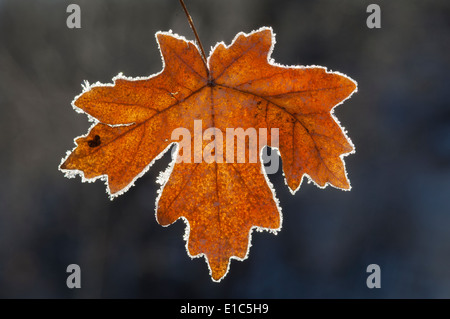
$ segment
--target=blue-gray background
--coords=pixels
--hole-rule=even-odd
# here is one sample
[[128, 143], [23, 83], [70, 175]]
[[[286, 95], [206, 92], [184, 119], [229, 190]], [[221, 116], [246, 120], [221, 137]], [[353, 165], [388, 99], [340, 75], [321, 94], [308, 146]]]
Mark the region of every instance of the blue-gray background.
[[[218, 41], [229, 43], [240, 30], [248, 32], [263, 26], [272, 26], [277, 36], [273, 59], [285, 65], [322, 65], [349, 75], [359, 82], [359, 92], [336, 109], [336, 114], [356, 146], [358, 152], [345, 158], [353, 190], [345, 192], [330, 188], [323, 190], [305, 182], [295, 196], [290, 194], [280, 175], [272, 176], [283, 211], [283, 229], [276, 237], [268, 232], [254, 233], [249, 258], [243, 262], [232, 261], [230, 272], [220, 284], [211, 282], [204, 259], [189, 259], [183, 238], [185, 224], [179, 221], [166, 229], [158, 225], [154, 216], [154, 204], [157, 193], [156, 175], [169, 164], [169, 155], [163, 158], [125, 194], [111, 202], [107, 197], [104, 183], [82, 184], [80, 178], [68, 180], [56, 169], [66, 151], [73, 148], [73, 137], [86, 133], [90, 125], [86, 116], [75, 113], [70, 104], [74, 96], [80, 93], [82, 80], [108, 82], [121, 71], [127, 76], [146, 76], [161, 70], [161, 61], [154, 35], [157, 30], [171, 30], [192, 39], [192, 34], [178, 1], [108, 0], [97, 1], [0, 0], [0, 297], [78, 298], [142, 297], [159, 298], [242, 298], [449, 298], [450, 292], [450, 1], [377, 1], [382, 10], [382, 29], [366, 28], [366, 7], [373, 1], [295, 0], [230, 0], [224, 1], [186, 0], [206, 50]], [[70, 31], [66, 26], [66, 8], [69, 3], [79, 3], [82, 11], [82, 29]], [[82, 289], [69, 290], [66, 286], [66, 266], [72, 263], [80, 264], [82, 272]], [[373, 263], [381, 266], [381, 289], [366, 288], [366, 266]]]

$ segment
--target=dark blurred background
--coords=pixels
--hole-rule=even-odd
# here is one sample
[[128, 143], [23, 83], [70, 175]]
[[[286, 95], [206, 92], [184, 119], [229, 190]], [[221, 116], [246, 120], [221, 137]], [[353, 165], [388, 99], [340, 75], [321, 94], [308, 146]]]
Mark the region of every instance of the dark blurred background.
[[[271, 176], [283, 209], [283, 228], [276, 237], [268, 232], [254, 232], [249, 258], [243, 262], [231, 261], [231, 271], [220, 284], [212, 282], [203, 258], [191, 260], [185, 250], [183, 221], [164, 229], [156, 223], [154, 214], [157, 191], [156, 177], [169, 163], [168, 153], [125, 194], [111, 202], [102, 183], [82, 184], [79, 178], [67, 180], [57, 168], [66, 152], [74, 147], [73, 138], [86, 133], [91, 124], [85, 116], [74, 112], [70, 103], [81, 91], [82, 81], [109, 83], [121, 71], [127, 76], [145, 76], [160, 71], [162, 64], [154, 35], [156, 31], [169, 29], [190, 39], [194, 38], [178, 1], [108, 0], [83, 1], [45, 0], [0, 0], [0, 298], [117, 298], [211, 298], [450, 298], [450, 2], [427, 0], [375, 1], [381, 8], [381, 29], [368, 29], [366, 8], [373, 1], [347, 0], [230, 0], [224, 1], [186, 0], [206, 50], [218, 41], [229, 43], [239, 31], [249, 32], [262, 26], [272, 26], [276, 34], [276, 45], [272, 56], [276, 62], [287, 65], [321, 65], [348, 75], [359, 82], [359, 92], [334, 112], [356, 146], [357, 152], [345, 159], [353, 190], [347, 193], [330, 187], [323, 190], [305, 182], [296, 195], [290, 195], [281, 174]], [[73, 263], [79, 264], [82, 272], [82, 288], [71, 290], [66, 287], [66, 266]], [[66, 8], [71, 2], [81, 5], [81, 29], [68, 29]], [[373, 263], [381, 266], [381, 289], [368, 289], [366, 267]]]

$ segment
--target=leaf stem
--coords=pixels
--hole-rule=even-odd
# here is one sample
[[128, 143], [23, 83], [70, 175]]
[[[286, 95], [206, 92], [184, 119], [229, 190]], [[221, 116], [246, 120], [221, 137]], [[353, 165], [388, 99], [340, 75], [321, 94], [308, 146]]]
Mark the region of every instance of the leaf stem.
[[196, 41], [200, 49], [201, 53], [202, 60], [206, 69], [206, 71], [209, 79], [210, 76], [209, 69], [207, 65], [207, 60], [205, 52], [199, 37], [192, 19], [185, 4], [183, 0], [179, 0], [182, 7], [186, 15], [191, 28], [192, 29], [196, 39]]

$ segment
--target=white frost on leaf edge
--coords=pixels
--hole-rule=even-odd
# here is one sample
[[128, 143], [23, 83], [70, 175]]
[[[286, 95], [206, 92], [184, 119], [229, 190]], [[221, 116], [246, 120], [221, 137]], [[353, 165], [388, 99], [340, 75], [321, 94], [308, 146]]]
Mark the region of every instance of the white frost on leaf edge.
[[[156, 182], [161, 185], [157, 192], [157, 196], [155, 204], [155, 215], [156, 221], [159, 200], [166, 184], [169, 179], [174, 167], [179, 149], [179, 144], [176, 142], [171, 143], [158, 155], [131, 181], [129, 185], [117, 193], [111, 194], [108, 184], [108, 175], [101, 175], [91, 179], [85, 178], [84, 173], [79, 170], [65, 170], [60, 168], [61, 165], [76, 148], [76, 146], [70, 151], [66, 151], [66, 156], [62, 159], [58, 169], [64, 173], [66, 178], [73, 178], [77, 175], [81, 176], [83, 182], [93, 182], [99, 179], [104, 181], [106, 185], [107, 191], [111, 200], [127, 191], [134, 185], [135, 181], [146, 173], [156, 161], [162, 157], [171, 148], [172, 144], [176, 144], [176, 149], [172, 153], [172, 160], [165, 171], [160, 172]], [[276, 42], [275, 35], [271, 27], [262, 27], [249, 33], [240, 32], [235, 36], [231, 43], [227, 45], [222, 41], [217, 43], [210, 51], [207, 62], [209, 68], [210, 59], [216, 49], [219, 45], [223, 45], [226, 49], [230, 48], [240, 36], [248, 37], [256, 33], [267, 30], [272, 34], [271, 45], [267, 56], [267, 60], [270, 65], [288, 69], [293, 68], [303, 69], [314, 68], [322, 68], [328, 73], [337, 74], [346, 78], [354, 83], [356, 87], [354, 91], [346, 98], [332, 108], [330, 114], [335, 122], [339, 125], [345, 137], [354, 150], [340, 155], [341, 160], [344, 166], [345, 177], [349, 182], [350, 187], [347, 191], [351, 190], [350, 181], [347, 176], [347, 171], [345, 165], [344, 157], [351, 154], [355, 153], [355, 147], [351, 140], [347, 135], [347, 131], [340, 123], [334, 114], [334, 109], [339, 105], [343, 103], [358, 91], [357, 82], [345, 74], [338, 72], [328, 71], [326, 67], [314, 65], [304, 66], [288, 66], [276, 63], [271, 56]], [[212, 271], [207, 257], [205, 253], [201, 253], [197, 255], [191, 255], [188, 248], [188, 244], [190, 232], [190, 225], [188, 220], [183, 215], [172, 223], [162, 227], [167, 227], [181, 219], [186, 223], [184, 238], [185, 242], [185, 248], [190, 259], [204, 257], [209, 270], [210, 277], [215, 282], [220, 282], [228, 274], [232, 259], [242, 261], [248, 258], [251, 246], [252, 233], [254, 229], [259, 232], [268, 231], [276, 235], [281, 230], [283, 219], [282, 210], [274, 188], [268, 177], [263, 164], [262, 153], [262, 148], [260, 156], [261, 168], [268, 186], [272, 193], [274, 201], [278, 210], [280, 219], [280, 226], [276, 229], [266, 228], [258, 226], [252, 226], [249, 231], [248, 241], [246, 255], [242, 258], [235, 256], [230, 257], [225, 274], [217, 280], [212, 278]], [[79, 138], [88, 136], [92, 129], [99, 121], [85, 112], [81, 109], [75, 106], [74, 102], [83, 94], [94, 87], [103, 86], [114, 86], [117, 79], [123, 79], [131, 81], [143, 80], [147, 80], [160, 74], [165, 70], [165, 61], [158, 40], [157, 41], [163, 67], [161, 71], [146, 77], [127, 77], [120, 73], [112, 79], [114, 83], [105, 84], [98, 82], [90, 85], [88, 81], [84, 82], [82, 93], [76, 96], [71, 104], [77, 113], [85, 113], [93, 124], [89, 129], [87, 134], [76, 137], [74, 141]], [[200, 49], [196, 43], [169, 30], [168, 32], [158, 31], [155, 35], [156, 39], [159, 34], [169, 35], [185, 42], [193, 44], [200, 54]], [[289, 191], [294, 194], [299, 190], [305, 176], [308, 180], [308, 183], [313, 183], [318, 187], [322, 189], [329, 185], [335, 188], [341, 189], [327, 182], [323, 187], [317, 184], [309, 175], [305, 173], [302, 178], [297, 188], [293, 190], [288, 186]], [[275, 147], [271, 147], [278, 155], [282, 158], [279, 149]], [[287, 185], [284, 169], [282, 169], [285, 184]], [[132, 125], [133, 123], [124, 125]]]

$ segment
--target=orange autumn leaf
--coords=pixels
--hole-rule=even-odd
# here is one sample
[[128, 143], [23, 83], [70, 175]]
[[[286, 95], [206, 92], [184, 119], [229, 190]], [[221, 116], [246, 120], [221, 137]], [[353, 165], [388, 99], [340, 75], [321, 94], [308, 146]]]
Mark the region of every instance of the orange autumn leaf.
[[[245, 151], [245, 164], [234, 161], [194, 161], [213, 139], [200, 140], [201, 149], [177, 149], [170, 166], [159, 178], [162, 185], [156, 205], [156, 220], [163, 226], [170, 225], [181, 217], [186, 221], [186, 246], [190, 257], [205, 256], [213, 280], [218, 281], [227, 273], [231, 258], [242, 260], [247, 257], [252, 229], [278, 231], [281, 227], [281, 214], [277, 199], [266, 174], [262, 173], [261, 150], [265, 145], [277, 148], [283, 160], [283, 169], [287, 184], [293, 194], [298, 189], [305, 175], [318, 186], [324, 187], [328, 184], [341, 189], [350, 189], [342, 157], [354, 151], [353, 146], [333, 115], [333, 108], [356, 92], [356, 82], [342, 74], [328, 71], [323, 67], [281, 66], [269, 58], [275, 41], [271, 28], [262, 28], [249, 34], [239, 33], [228, 47], [221, 42], [213, 48], [207, 62], [208, 70], [196, 44], [172, 33], [157, 32], [156, 36], [164, 63], [163, 71], [147, 78], [131, 79], [119, 74], [111, 85], [97, 84], [85, 87], [83, 93], [75, 98], [73, 106], [78, 111], [87, 113], [94, 122], [87, 135], [75, 138], [77, 147], [64, 158], [59, 168], [70, 178], [79, 173], [84, 181], [105, 180], [111, 198], [128, 190], [172, 144], [181, 142], [172, 138], [174, 130], [184, 127], [196, 140], [194, 120], [201, 120], [201, 135], [208, 128], [223, 132], [228, 128], [265, 129], [269, 132], [266, 144], [257, 146], [258, 155], [255, 162], [249, 161], [249, 142], [243, 150], [234, 146], [234, 159]], [[216, 156], [225, 154], [227, 140], [218, 145], [214, 139]], [[272, 145], [270, 131], [275, 128], [279, 130], [279, 145]], [[177, 162], [183, 152], [190, 152], [192, 161]]]

